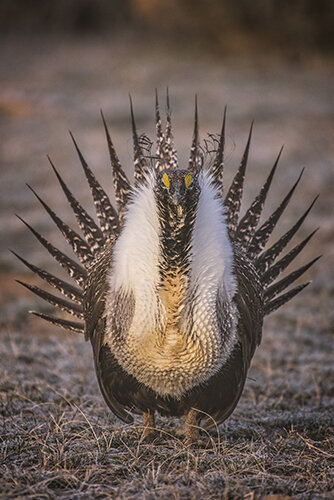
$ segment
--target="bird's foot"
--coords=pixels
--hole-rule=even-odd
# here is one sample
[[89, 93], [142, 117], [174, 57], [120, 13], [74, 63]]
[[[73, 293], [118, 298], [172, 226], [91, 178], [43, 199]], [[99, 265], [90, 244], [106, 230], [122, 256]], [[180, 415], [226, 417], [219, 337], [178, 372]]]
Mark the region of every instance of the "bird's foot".
[[145, 428], [143, 432], [141, 437], [141, 441], [145, 443], [152, 443], [158, 440], [159, 438], [159, 434], [157, 430]]
[[154, 412], [153, 412], [149, 410], [147, 412], [143, 412], [143, 428], [144, 426], [143, 432], [141, 437], [141, 441], [147, 443], [151, 443], [155, 441], [158, 437], [158, 432], [156, 428], [155, 427], [155, 423]]
[[184, 438], [185, 436], [184, 442], [185, 446], [191, 446], [199, 444], [199, 422], [198, 413], [195, 409], [191, 409], [188, 413], [186, 417], [184, 428]]

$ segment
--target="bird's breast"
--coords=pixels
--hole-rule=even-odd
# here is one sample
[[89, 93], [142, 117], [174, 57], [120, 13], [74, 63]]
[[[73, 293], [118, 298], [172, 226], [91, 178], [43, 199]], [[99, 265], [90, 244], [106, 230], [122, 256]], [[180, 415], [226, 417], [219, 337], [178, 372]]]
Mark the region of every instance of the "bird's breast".
[[108, 310], [107, 317], [108, 343], [120, 365], [140, 382], [149, 387], [162, 396], [170, 396], [179, 398], [187, 391], [204, 382], [220, 369], [224, 360], [225, 353], [215, 307], [214, 292], [202, 302], [200, 296], [195, 300], [193, 296], [189, 297], [183, 276], [169, 277], [163, 285], [151, 296], [137, 296], [134, 313], [128, 332], [125, 337], [121, 339], [113, 334], [108, 325]]

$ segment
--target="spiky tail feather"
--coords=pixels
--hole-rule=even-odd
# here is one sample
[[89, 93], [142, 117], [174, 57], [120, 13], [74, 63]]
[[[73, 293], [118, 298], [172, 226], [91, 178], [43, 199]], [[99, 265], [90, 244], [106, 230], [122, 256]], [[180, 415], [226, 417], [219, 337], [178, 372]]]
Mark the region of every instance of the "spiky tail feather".
[[[100, 226], [95, 223], [94, 219], [90, 216], [73, 195], [50, 159], [50, 163], [64, 193], [73, 210], [84, 236], [84, 239], [59, 218], [55, 213], [32, 188], [28, 186], [53, 220], [81, 262], [83, 266], [56, 248], [51, 243], [19, 216], [18, 217], [30, 230], [39, 241], [77, 283], [80, 288], [74, 286], [27, 261], [14, 252], [19, 260], [42, 279], [58, 290], [66, 298], [61, 298], [38, 287], [18, 280], [20, 284], [59, 309], [83, 320], [83, 295], [82, 291], [87, 281], [87, 269], [93, 264], [95, 259], [103, 249], [107, 242], [112, 242], [119, 233], [119, 216], [110, 202], [109, 198], [99, 183], [89, 167], [71, 134], [76, 149], [90, 187]], [[103, 118], [114, 175], [115, 185], [120, 212], [124, 207], [128, 198], [129, 185], [125, 175], [121, 168], [111, 142], [106, 124]], [[34, 314], [52, 323], [72, 331], [84, 333], [84, 323], [69, 320], [31, 311]]]
[[133, 140], [134, 150], [134, 171], [135, 181], [137, 184], [142, 183], [144, 179], [149, 167], [148, 166], [140, 144], [134, 115], [132, 99], [129, 95], [130, 101], [130, 106], [131, 120]]
[[119, 213], [119, 214], [123, 214], [125, 207], [128, 202], [131, 191], [131, 187], [126, 175], [122, 168], [110, 137], [109, 129], [108, 128], [102, 110], [101, 115], [105, 131], [109, 152], [113, 173], [114, 191]]
[[247, 167], [248, 158], [253, 126], [252, 122], [250, 129], [248, 138], [244, 153], [239, 167], [237, 172], [233, 180], [225, 198], [225, 205], [227, 209], [227, 220], [229, 232], [233, 240], [236, 229], [241, 205], [246, 167]]
[[[76, 217], [84, 239], [65, 224], [37, 194], [34, 190], [30, 188], [58, 227], [81, 261], [84, 267], [57, 249], [26, 222], [19, 217], [41, 243], [77, 283], [79, 287], [70, 284], [32, 264], [13, 252], [28, 268], [61, 293], [65, 299], [59, 297], [32, 285], [19, 281], [22, 285], [60, 309], [79, 318], [83, 318], [82, 297], [82, 290], [87, 280], [87, 269], [94, 262], [106, 244], [113, 241], [118, 236], [122, 222], [122, 215], [131, 195], [131, 186], [122, 168], [112, 142], [106, 122], [101, 111], [113, 172], [114, 188], [118, 212], [113, 207], [108, 197], [85, 160], [72, 134], [71, 136], [92, 193], [98, 219], [99, 226], [74, 197], [52, 162], [49, 160], [64, 193]], [[308, 208], [287, 233], [268, 249], [264, 250], [267, 243], [301, 179], [303, 170], [295, 183], [274, 212], [261, 226], [257, 228], [268, 192], [275, 174], [281, 150], [265, 182], [243, 217], [239, 220], [245, 175], [250, 147], [253, 124], [252, 124], [244, 153], [238, 170], [225, 197], [229, 230], [232, 241], [243, 251], [254, 264], [264, 287], [265, 307], [265, 314], [269, 314], [291, 299], [309, 284], [308, 282], [281, 293], [316, 262], [318, 257], [275, 283], [275, 281], [307, 244], [315, 232], [312, 233], [277, 262], [278, 257], [303, 223], [314, 204], [315, 199]], [[156, 115], [157, 149], [154, 166], [158, 170], [177, 167], [177, 158], [173, 142], [169, 97], [167, 89], [167, 122], [165, 134], [162, 129], [158, 99], [156, 92]], [[134, 148], [135, 183], [142, 183], [149, 166], [142, 150], [136, 127], [131, 96], [130, 98], [131, 120]], [[214, 182], [223, 198], [223, 181], [226, 111], [225, 107], [222, 127], [215, 159], [209, 168]], [[193, 136], [188, 169], [196, 174], [201, 167], [199, 148], [199, 134], [197, 100], [195, 98], [195, 115]], [[66, 329], [80, 333], [84, 333], [84, 323], [65, 319], [31, 311], [35, 315]]]
[[[259, 193], [250, 206], [243, 217], [239, 220], [239, 216], [243, 192], [244, 182], [250, 148], [253, 124], [252, 123], [242, 160], [224, 200], [227, 211], [227, 219], [230, 236], [235, 245], [242, 249], [255, 266], [264, 288], [265, 305], [264, 310], [267, 315], [291, 299], [307, 286], [309, 282], [298, 286], [281, 295], [276, 297], [295, 281], [315, 263], [320, 257], [316, 258], [272, 285], [270, 285], [287, 267], [298, 255], [316, 232], [314, 231], [298, 245], [277, 262], [275, 262], [302, 224], [312, 208], [318, 197], [314, 199], [308, 208], [292, 227], [274, 244], [268, 249], [263, 251], [269, 239], [302, 177], [303, 169], [295, 183], [277, 208], [258, 230], [257, 228], [270, 187], [282, 152], [282, 147], [268, 176]], [[214, 180], [222, 193], [223, 161], [224, 153], [222, 149], [224, 145], [225, 123], [225, 113], [224, 116], [222, 133], [212, 171]]]
[[118, 215], [111, 203], [109, 198], [95, 177], [84, 158], [71, 132], [69, 132], [75, 147], [91, 190], [97, 214], [103, 234], [108, 241], [113, 240], [115, 236], [117, 236], [119, 232], [119, 220]]
[[72, 208], [73, 211], [77, 219], [79, 225], [84, 234], [86, 240], [90, 247], [91, 252], [96, 256], [104, 245], [106, 240], [99, 226], [95, 222], [93, 218], [92, 218], [75, 198], [71, 192], [68, 188], [49, 157], [48, 158], [50, 163], [65, 195]]

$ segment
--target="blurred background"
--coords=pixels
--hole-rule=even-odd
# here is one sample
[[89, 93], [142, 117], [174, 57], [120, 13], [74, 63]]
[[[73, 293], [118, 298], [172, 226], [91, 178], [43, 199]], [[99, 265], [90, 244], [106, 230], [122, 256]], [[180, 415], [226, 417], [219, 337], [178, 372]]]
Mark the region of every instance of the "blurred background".
[[321, 252], [327, 255], [317, 266], [316, 278], [318, 287], [328, 289], [327, 275], [334, 270], [333, 227], [334, 71], [333, 61], [334, 49], [334, 2], [327, 0], [267, 0], [230, 2], [224, 0], [58, 0], [0, 0], [0, 232], [0, 274], [5, 285], [0, 296], [3, 323], [26, 317], [27, 308], [47, 307], [13, 282], [13, 278], [27, 273], [8, 251], [8, 246], [36, 263], [54, 269], [58, 268], [13, 213], [18, 213], [64, 250], [66, 245], [24, 182], [29, 182], [67, 222], [76, 226], [45, 156], [49, 154], [79, 199], [92, 209], [90, 196], [67, 131], [71, 129], [98, 178], [108, 189], [111, 185], [110, 166], [99, 110], [104, 110], [118, 154], [128, 175], [132, 177], [132, 153], [128, 93], [133, 97], [139, 131], [154, 136], [154, 88], [158, 89], [163, 104], [167, 85], [170, 91], [175, 137], [181, 165], [186, 162], [192, 133], [194, 94], [198, 94], [201, 136], [204, 140], [208, 132], [219, 133], [224, 105], [228, 107], [226, 177], [227, 184], [240, 160], [251, 120], [256, 120], [245, 199], [250, 202], [283, 144], [285, 148], [266, 214], [275, 207], [305, 165], [306, 171], [293, 206], [282, 223], [281, 231], [285, 230], [313, 197], [322, 194], [299, 237], [321, 225], [321, 231], [305, 253], [305, 259]]
[[67, 34], [77, 35], [90, 34], [116, 34], [124, 30], [133, 31], [140, 39], [150, 37], [181, 42], [193, 49], [199, 48], [222, 55], [232, 52], [243, 53], [256, 50], [270, 49], [279, 54], [299, 59], [306, 56], [305, 51], [332, 54], [334, 49], [333, 30], [334, 6], [332, 0], [296, 0], [292, 2], [285, 0], [267, 0], [230, 2], [226, 0], [170, 0], [166, 2], [159, 0], [61, 0], [55, 2], [45, 0], [1, 0], [1, 18], [0, 25], [2, 33], [9, 34], [43, 33], [63, 36]]

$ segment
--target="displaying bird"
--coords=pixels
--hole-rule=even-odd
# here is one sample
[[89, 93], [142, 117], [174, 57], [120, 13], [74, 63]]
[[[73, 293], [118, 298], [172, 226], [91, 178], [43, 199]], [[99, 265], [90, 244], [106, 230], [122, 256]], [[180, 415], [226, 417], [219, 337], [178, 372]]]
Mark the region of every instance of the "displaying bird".
[[23, 221], [40, 242], [68, 273], [76, 284], [69, 283], [15, 255], [31, 270], [61, 293], [62, 297], [20, 281], [27, 288], [53, 305], [75, 317], [76, 321], [37, 312], [32, 313], [66, 329], [84, 334], [92, 345], [97, 378], [105, 401], [114, 414], [127, 423], [133, 422], [133, 414], [143, 414], [144, 438], [152, 438], [155, 431], [154, 413], [185, 418], [185, 438], [187, 443], [197, 441], [199, 425], [207, 429], [224, 421], [233, 411], [242, 393], [250, 363], [256, 348], [261, 342], [263, 318], [299, 293], [308, 283], [285, 289], [300, 277], [317, 259], [311, 261], [280, 279], [276, 280], [310, 240], [315, 231], [279, 259], [281, 253], [300, 227], [313, 205], [315, 199], [293, 226], [271, 246], [267, 246], [268, 240], [300, 181], [302, 173], [279, 205], [261, 226], [259, 221], [281, 152], [259, 192], [242, 218], [239, 214], [252, 131], [251, 127], [242, 160], [229, 189], [224, 189], [223, 175], [226, 109], [221, 132], [213, 141], [215, 151], [211, 161], [206, 161], [199, 140], [197, 109], [196, 103], [193, 136], [189, 164], [183, 168], [179, 164], [173, 142], [169, 99], [167, 94], [166, 129], [162, 128], [158, 101], [156, 97], [156, 154], [147, 152], [145, 136], [138, 136], [131, 102], [131, 114], [134, 151], [134, 187], [130, 184], [116, 154], [105, 120], [102, 115], [111, 161], [117, 211], [87, 164], [73, 137], [73, 141], [93, 196], [98, 222], [93, 219], [73, 195], [51, 161], [51, 166], [76, 217], [83, 235], [79, 235], [57, 216], [51, 208], [32, 190], [79, 258], [80, 264], [60, 251], [27, 223]]

